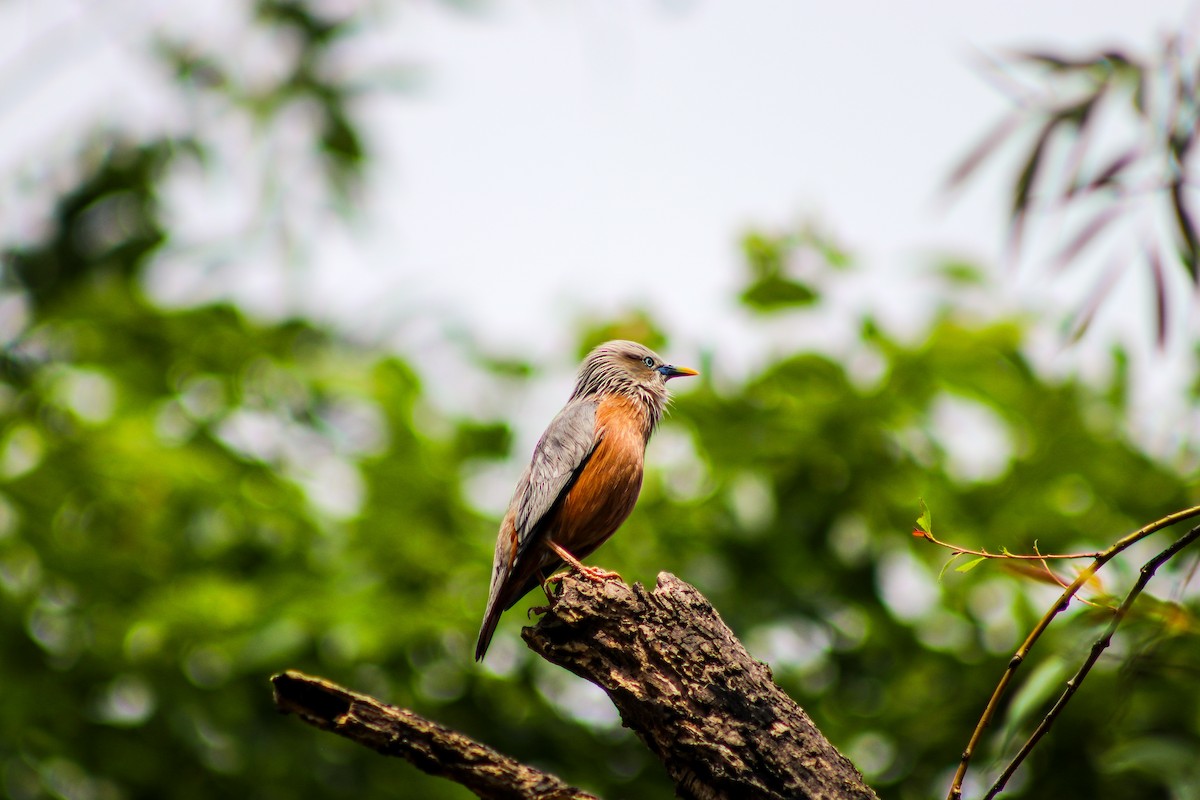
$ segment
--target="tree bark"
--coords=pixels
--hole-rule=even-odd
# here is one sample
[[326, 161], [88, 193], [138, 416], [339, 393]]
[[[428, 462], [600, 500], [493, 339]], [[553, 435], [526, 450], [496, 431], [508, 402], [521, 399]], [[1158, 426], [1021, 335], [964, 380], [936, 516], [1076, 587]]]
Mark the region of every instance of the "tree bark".
[[593, 581], [571, 574], [564, 579], [561, 595], [536, 626], [522, 631], [527, 644], [541, 656], [600, 686], [617, 707], [625, 725], [635, 731], [662, 762], [675, 782], [678, 797], [705, 800], [745, 798], [807, 798], [827, 800], [863, 800], [876, 797], [853, 765], [824, 738], [805, 712], [773, 682], [770, 668], [753, 659], [698, 590], [668, 573], [660, 573], [653, 593], [636, 583], [631, 589], [619, 580]]
[[424, 718], [408, 710], [385, 704], [371, 697], [350, 691], [326, 680], [294, 671], [289, 671], [271, 677], [276, 705], [283, 713], [295, 713], [306, 722], [324, 730], [332, 731], [385, 755], [402, 757], [427, 773], [444, 777], [459, 783], [487, 800], [599, 800], [595, 796], [571, 786], [550, 774], [521, 763], [463, 735]]
[[[639, 584], [629, 587], [616, 578], [599, 581], [572, 573], [565, 576], [555, 603], [535, 626], [522, 630], [526, 642], [537, 654], [600, 686], [615, 704], [625, 722], [660, 759], [675, 782], [677, 795], [688, 800], [736, 800], [740, 798], [804, 798], [808, 800], [875, 800], [876, 796], [852, 764], [825, 739], [804, 711], [774, 683], [768, 667], [752, 658], [700, 592], [670, 574], [661, 573], [652, 593]], [[460, 782], [482, 798], [592, 798], [551, 775], [519, 763], [438, 724], [319, 679], [288, 671], [273, 678], [278, 706], [325, 730], [332, 730], [383, 753], [402, 756], [423, 770]]]

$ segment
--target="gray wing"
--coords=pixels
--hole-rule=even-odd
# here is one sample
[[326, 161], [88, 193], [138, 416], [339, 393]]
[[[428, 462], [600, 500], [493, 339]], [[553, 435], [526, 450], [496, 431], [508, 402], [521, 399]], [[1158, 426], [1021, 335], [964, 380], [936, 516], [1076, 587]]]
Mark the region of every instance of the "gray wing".
[[512, 501], [515, 507], [515, 527], [517, 539], [517, 558], [535, 541], [541, 522], [570, 487], [595, 448], [597, 402], [593, 399], [582, 399], [570, 402], [552, 421], [536, 446], [531, 463], [519, 484]]
[[529, 551], [532, 544], [537, 542], [543, 521], [569, 489], [594, 450], [597, 403], [593, 400], [571, 401], [553, 420], [537, 444], [531, 463], [519, 481], [497, 539], [488, 600], [476, 647], [475, 660], [483, 658], [502, 612], [510, 607], [535, 584], [542, 556], [531, 562]]

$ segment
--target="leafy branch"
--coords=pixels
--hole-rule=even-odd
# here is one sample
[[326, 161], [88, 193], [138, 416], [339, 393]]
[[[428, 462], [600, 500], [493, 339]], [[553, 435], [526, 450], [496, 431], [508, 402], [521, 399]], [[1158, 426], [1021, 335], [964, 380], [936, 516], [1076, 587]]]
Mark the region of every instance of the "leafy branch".
[[1192, 529], [1143, 565], [1136, 583], [1126, 596], [1101, 637], [1094, 643], [1087, 657], [1075, 675], [1071, 678], [1055, 703], [993, 784], [985, 796], [985, 800], [991, 800], [1000, 793], [1016, 770], [1053, 724], [1110, 643], [1118, 628], [1127, 616], [1133, 604], [1154, 576], [1158, 568], [1200, 537], [1200, 525]]
[[936, 545], [952, 551], [951, 560], [964, 555], [976, 556], [975, 560], [958, 568], [961, 571], [965, 572], [984, 560], [991, 559], [1029, 560], [1043, 562], [1050, 559], [1063, 560], [1091, 558], [1097, 558], [1101, 552], [1093, 552], [1058, 554], [1044, 554], [1037, 552], [1030, 554], [1011, 553], [1006, 547], [996, 554], [983, 549], [974, 549], [939, 540], [932, 533], [931, 514], [922, 500], [922, 512], [913, 531], [913, 537], [921, 538]]
[[[1018, 556], [1007, 552], [996, 553], [959, 547], [937, 540], [931, 533], [931, 514], [923, 505], [923, 512], [917, 523], [914, 535], [953, 550], [958, 554], [975, 554], [980, 561], [987, 559], [1032, 559], [1089, 557], [1094, 559], [1071, 581], [1034, 627], [1010, 660], [981, 715], [962, 755], [948, 794], [948, 800], [961, 800], [962, 786], [970, 761], [977, 750], [984, 732], [994, 718], [1000, 702], [1019, 667], [1055, 617], [1067, 608], [1081, 587], [1111, 560], [1134, 544], [1157, 532], [1182, 521], [1200, 516], [1200, 505], [1181, 510], [1148, 524], [1118, 540], [1104, 550], [1094, 554], [1082, 554]], [[1107, 631], [1096, 644], [1084, 665], [1068, 683], [1067, 689], [986, 796], [989, 800], [1001, 791], [1006, 781], [1050, 727], [1108, 644], [1112, 635], [1159, 566], [1195, 540], [1200, 534], [1194, 529], [1145, 565], [1137, 583], [1116, 611]]]

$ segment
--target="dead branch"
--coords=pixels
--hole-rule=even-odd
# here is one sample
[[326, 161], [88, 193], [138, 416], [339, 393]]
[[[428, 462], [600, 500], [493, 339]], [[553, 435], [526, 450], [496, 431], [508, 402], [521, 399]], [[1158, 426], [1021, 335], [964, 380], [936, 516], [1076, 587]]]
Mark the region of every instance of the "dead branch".
[[[573, 574], [565, 575], [556, 602], [535, 627], [524, 629], [523, 636], [535, 652], [602, 687], [617, 706], [627, 727], [632, 728], [660, 759], [675, 782], [678, 797], [711, 800], [743, 798], [798, 798], [812, 800], [876, 800], [855, 767], [824, 738], [804, 711], [772, 681], [770, 669], [752, 658], [699, 591], [664, 572], [652, 593], [637, 583], [632, 588], [615, 578], [600, 582]], [[404, 757], [426, 772], [455, 780], [485, 798], [592, 798], [548, 774], [518, 763], [477, 742], [420, 717], [320, 679], [290, 671], [273, 677], [277, 706], [322, 729], [333, 731], [382, 753]]]
[[557, 601], [536, 626], [522, 632], [533, 651], [603, 688], [618, 709], [626, 726], [634, 730], [669, 770], [679, 797], [712, 800], [723, 798], [821, 798], [841, 800], [876, 798], [853, 765], [820, 733], [806, 713], [773, 682], [770, 668], [752, 658], [700, 592], [670, 574], [661, 573], [652, 592], [637, 583], [632, 588], [617, 579], [596, 582], [568, 574]]
[[485, 800], [597, 800], [595, 796], [568, 785], [555, 776], [521, 763], [465, 736], [404, 709], [385, 704], [371, 697], [353, 692], [323, 679], [288, 670], [272, 677], [276, 705], [283, 713], [293, 713], [315, 727], [336, 733], [385, 755], [402, 757], [427, 773], [448, 778], [463, 785]]

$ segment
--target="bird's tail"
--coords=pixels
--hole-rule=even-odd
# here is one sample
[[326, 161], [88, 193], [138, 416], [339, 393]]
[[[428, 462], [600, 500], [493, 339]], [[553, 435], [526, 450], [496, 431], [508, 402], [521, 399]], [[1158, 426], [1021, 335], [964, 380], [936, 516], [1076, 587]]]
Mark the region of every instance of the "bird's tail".
[[525, 563], [516, 565], [515, 572], [495, 568], [489, 592], [489, 596], [478, 637], [475, 655], [476, 662], [482, 660], [496, 629], [501, 615], [516, 604], [519, 600], [540, 583], [544, 568], [538, 569], [538, 564]]
[[475, 661], [481, 661], [484, 657], [504, 609], [497, 596], [491, 596], [489, 601], [478, 636], [475, 652]]

